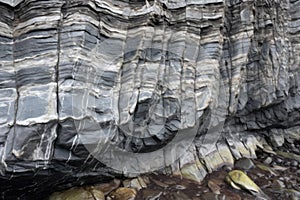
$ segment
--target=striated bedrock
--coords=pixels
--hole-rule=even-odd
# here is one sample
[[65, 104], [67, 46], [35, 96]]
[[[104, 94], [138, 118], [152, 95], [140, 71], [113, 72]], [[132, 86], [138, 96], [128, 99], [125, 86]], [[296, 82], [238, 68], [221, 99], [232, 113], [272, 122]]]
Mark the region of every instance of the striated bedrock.
[[162, 170], [166, 173], [179, 173], [200, 181], [206, 174], [225, 164], [230, 165], [239, 157], [255, 157], [255, 149], [281, 146], [285, 141], [292, 142], [300, 138], [300, 64], [300, 1], [296, 0], [160, 0], [131, 1], [99, 0], [49, 0], [45, 1], [27, 0], [1, 0], [0, 6], [0, 145], [1, 197], [7, 198], [17, 195], [25, 199], [28, 195], [38, 193], [45, 196], [45, 191], [91, 182], [100, 182], [116, 175], [132, 176], [154, 170]]

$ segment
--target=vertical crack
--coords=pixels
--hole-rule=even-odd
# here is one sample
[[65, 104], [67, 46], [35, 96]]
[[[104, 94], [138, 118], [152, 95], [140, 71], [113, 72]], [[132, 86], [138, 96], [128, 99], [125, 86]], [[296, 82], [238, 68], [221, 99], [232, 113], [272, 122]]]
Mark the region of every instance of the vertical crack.
[[15, 115], [13, 125], [13, 127], [16, 123], [17, 114], [18, 108], [19, 92], [18, 87], [17, 72], [15, 66], [15, 54], [14, 56], [15, 48], [15, 39], [14, 35], [15, 29], [15, 8], [13, 8], [13, 22], [12, 26], [13, 24], [12, 30], [13, 28], [12, 33], [12, 46], [13, 44], [12, 53], [12, 63], [15, 75], [15, 79], [16, 93], [17, 95], [15, 105]]
[[[55, 129], [56, 135], [55, 137], [56, 139], [59, 131], [59, 94], [59, 67], [60, 61], [61, 47], [61, 32], [63, 20], [63, 10], [66, 3], [64, 0], [60, 8], [60, 18], [58, 22], [57, 31], [57, 52], [56, 54], [57, 58], [57, 62], [55, 66], [55, 70], [56, 76], [55, 74], [56, 90], [56, 106], [57, 118], [57, 122], [56, 131]], [[54, 153], [54, 149], [53, 148], [53, 152], [52, 155]], [[53, 143], [54, 145], [55, 141], [55, 139]]]

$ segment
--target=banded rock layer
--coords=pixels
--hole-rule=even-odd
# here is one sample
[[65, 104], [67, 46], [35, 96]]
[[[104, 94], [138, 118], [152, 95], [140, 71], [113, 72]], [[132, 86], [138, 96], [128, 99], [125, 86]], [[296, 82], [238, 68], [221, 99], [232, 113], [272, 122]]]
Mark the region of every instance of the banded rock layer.
[[[14, 195], [16, 186], [24, 199], [29, 191], [43, 192], [46, 187], [49, 192], [56, 183], [62, 187], [69, 183], [78, 184], [124, 173], [131, 167], [143, 172], [165, 166], [164, 171], [185, 174], [193, 171], [193, 178], [198, 180], [213, 170], [225, 164], [231, 164], [240, 157], [255, 157], [255, 148], [269, 145], [277, 147], [282, 145], [285, 140], [299, 139], [300, 131], [299, 61], [300, 53], [300, 0], [243, 1], [239, 0], [158, 0], [132, 1], [92, 0], [88, 1], [72, 0], [56, 0], [38, 1], [32, 0], [10, 1], [2, 0], [0, 6], [0, 155], [1, 182], [6, 183], [8, 178], [13, 177], [11, 185], [1, 186], [1, 196], [6, 197]], [[163, 149], [161, 158], [144, 161], [145, 165], [137, 166], [113, 154], [106, 154], [103, 145], [112, 142], [123, 152], [131, 152], [130, 157]], [[163, 148], [177, 136], [186, 134], [186, 140], [192, 139], [192, 144], [182, 157], [170, 166], [161, 162], [177, 155], [171, 155]], [[112, 163], [98, 162], [108, 157], [113, 159]], [[118, 164], [127, 166], [118, 171]], [[37, 178], [31, 178], [34, 173]]]

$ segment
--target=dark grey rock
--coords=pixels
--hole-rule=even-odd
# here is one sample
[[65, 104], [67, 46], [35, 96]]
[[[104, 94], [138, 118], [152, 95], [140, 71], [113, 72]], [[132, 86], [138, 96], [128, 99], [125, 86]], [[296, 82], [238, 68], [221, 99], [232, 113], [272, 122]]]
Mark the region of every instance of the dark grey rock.
[[252, 161], [251, 159], [247, 158], [241, 158], [243, 159], [239, 159], [237, 162], [236, 160], [235, 167], [241, 169], [248, 170], [254, 167], [255, 167], [255, 165]]
[[[268, 142], [274, 147], [282, 146], [285, 140], [292, 143], [300, 139], [300, 53], [299, 26], [300, 0], [266, 1], [192, 0], [188, 1], [180, 0], [134, 1], [130, 2], [107, 0], [84, 1], [80, 0], [68, 1], [0, 0], [0, 185], [1, 197], [31, 199], [30, 195], [43, 197], [53, 190], [89, 182], [96, 177], [102, 180], [122, 174], [133, 176], [127, 171], [142, 172], [163, 169], [176, 173], [188, 166], [193, 166], [193, 171], [201, 172], [199, 177], [203, 178], [205, 174], [225, 165], [232, 165], [234, 160], [243, 157], [256, 157], [255, 150]], [[194, 149], [190, 152], [181, 154], [183, 150]], [[179, 144], [170, 148], [171, 141]], [[28, 195], [27, 191], [37, 191]]]

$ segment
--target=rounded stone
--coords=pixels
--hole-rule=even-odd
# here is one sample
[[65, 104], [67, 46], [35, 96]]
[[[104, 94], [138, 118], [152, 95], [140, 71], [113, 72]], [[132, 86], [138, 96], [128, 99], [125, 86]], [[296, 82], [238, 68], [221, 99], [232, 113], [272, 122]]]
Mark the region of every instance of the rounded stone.
[[109, 197], [113, 199], [111, 200], [134, 200], [136, 196], [137, 193], [135, 189], [131, 188], [130, 188], [121, 187], [117, 189], [109, 194]]
[[272, 163], [273, 159], [271, 157], [267, 157], [263, 162], [264, 164], [268, 165]]
[[294, 167], [298, 166], [298, 162], [294, 160], [291, 162], [291, 166], [295, 166]]

